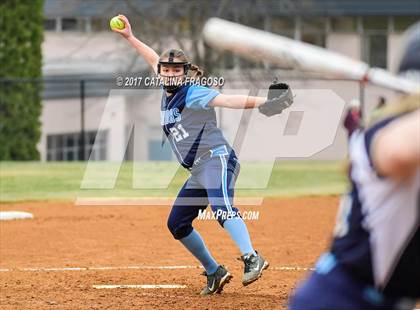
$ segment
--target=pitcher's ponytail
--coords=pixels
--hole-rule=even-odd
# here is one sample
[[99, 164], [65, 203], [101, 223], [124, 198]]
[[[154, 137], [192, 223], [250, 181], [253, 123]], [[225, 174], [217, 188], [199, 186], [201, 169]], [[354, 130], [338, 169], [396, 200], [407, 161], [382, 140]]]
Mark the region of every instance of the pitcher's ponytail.
[[188, 76], [194, 78], [199, 78], [203, 76], [204, 75], [204, 71], [198, 66], [194, 64], [191, 64], [188, 71]]

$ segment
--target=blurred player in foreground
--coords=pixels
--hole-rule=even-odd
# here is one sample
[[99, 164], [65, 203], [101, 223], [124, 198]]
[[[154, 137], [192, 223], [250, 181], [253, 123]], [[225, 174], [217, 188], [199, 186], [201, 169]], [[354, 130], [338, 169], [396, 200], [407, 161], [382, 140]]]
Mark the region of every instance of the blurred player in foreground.
[[[232, 277], [225, 267], [217, 263], [208, 250], [201, 236], [192, 226], [193, 221], [209, 203], [220, 225], [225, 229], [241, 251], [241, 259], [244, 263], [244, 272], [242, 283], [245, 287], [257, 280], [268, 266], [268, 262], [253, 248], [247, 228], [237, 208], [233, 206], [234, 184], [239, 173], [239, 162], [232, 147], [228, 144], [217, 125], [214, 107], [224, 107], [236, 109], [257, 108], [268, 117], [274, 115], [289, 107], [293, 100], [290, 89], [284, 84], [275, 84], [280, 88], [275, 91], [270, 85], [269, 98], [238, 95], [225, 95], [209, 88], [187, 82], [188, 77], [201, 77], [202, 71], [196, 66], [191, 64], [182, 50], [170, 49], [160, 56], [151, 48], [133, 36], [128, 19], [122, 15], [118, 15], [125, 25], [123, 30], [113, 29], [124, 37], [150, 65], [154, 71], [163, 81], [163, 96], [161, 102], [161, 126], [181, 166], [189, 170], [191, 174], [180, 191], [169, 216], [167, 225], [174, 238], [178, 240], [198, 259], [205, 269], [204, 274], [207, 278], [207, 286], [202, 290], [201, 295], [209, 295], [221, 292], [224, 286]], [[277, 97], [271, 96], [276, 91], [282, 94]]]
[[[420, 93], [401, 98], [396, 102], [389, 104], [364, 131], [357, 131], [351, 136], [349, 148], [351, 191], [342, 199], [330, 251], [322, 255], [316, 265], [316, 269], [296, 291], [290, 300], [290, 310], [329, 309], [414, 309], [415, 300], [420, 298], [420, 232], [419, 228], [420, 216]], [[420, 22], [408, 29], [406, 36], [406, 47], [399, 69], [400, 73], [415, 79], [420, 83]]]
[[345, 129], [346, 129], [348, 134], [348, 138], [350, 138], [353, 133], [354, 132], [360, 127], [361, 123], [361, 118], [360, 101], [357, 99], [352, 99], [349, 104], [349, 108], [345, 117], [343, 125]]

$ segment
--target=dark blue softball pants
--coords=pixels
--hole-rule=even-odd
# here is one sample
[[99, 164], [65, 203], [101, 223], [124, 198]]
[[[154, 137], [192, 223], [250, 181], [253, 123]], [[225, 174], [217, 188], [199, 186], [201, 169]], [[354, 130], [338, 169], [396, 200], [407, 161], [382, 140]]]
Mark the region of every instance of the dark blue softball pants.
[[297, 289], [292, 295], [289, 302], [289, 310], [371, 310], [414, 309], [414, 301], [408, 300], [388, 299], [381, 293], [371, 286], [360, 283], [354, 280], [349, 272], [335, 262], [334, 256], [330, 252], [322, 255], [317, 264], [316, 269]]
[[189, 235], [193, 229], [192, 224], [193, 220], [199, 215], [200, 211], [205, 210], [210, 203], [212, 211], [222, 228], [225, 220], [229, 218], [240, 217], [238, 209], [233, 206], [234, 188], [235, 183], [240, 170], [240, 166], [237, 157], [232, 149], [229, 153], [226, 147], [218, 147], [210, 156], [191, 168], [191, 175], [187, 180], [180, 191], [169, 215], [167, 225], [174, 238], [179, 240]]

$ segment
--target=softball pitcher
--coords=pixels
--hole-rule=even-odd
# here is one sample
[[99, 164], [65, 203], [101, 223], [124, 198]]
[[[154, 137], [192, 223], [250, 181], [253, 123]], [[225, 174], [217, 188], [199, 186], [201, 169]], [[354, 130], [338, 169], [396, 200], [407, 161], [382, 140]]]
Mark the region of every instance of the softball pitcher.
[[[354, 310], [359, 309], [414, 309], [416, 299], [420, 299], [420, 93], [399, 99], [377, 113], [379, 117], [363, 131], [357, 131], [351, 136], [349, 148], [351, 191], [343, 197], [338, 215], [331, 250], [320, 257], [315, 270], [309, 277], [296, 291], [290, 301], [291, 310], [332, 309]], [[420, 84], [420, 22], [409, 31], [407, 48], [401, 62], [400, 72], [415, 77]]]
[[240, 169], [240, 165], [233, 149], [227, 142], [217, 125], [214, 107], [225, 107], [235, 109], [259, 108], [260, 112], [268, 116], [280, 113], [292, 104], [293, 99], [289, 87], [285, 84], [272, 85], [268, 98], [238, 95], [225, 95], [211, 89], [185, 82], [187, 77], [200, 77], [202, 73], [201, 69], [190, 63], [182, 50], [170, 49], [159, 56], [153, 49], [133, 36], [128, 18], [120, 14], [119, 17], [126, 24], [123, 30], [113, 29], [125, 38], [149, 64], [157, 75], [163, 79], [164, 83], [163, 87], [164, 91], [161, 102], [161, 125], [175, 155], [182, 166], [192, 173], [181, 189], [169, 215], [167, 225], [174, 238], [179, 241], [197, 258], [204, 268], [207, 284], [200, 294], [205, 295], [220, 293], [233, 276], [212, 257], [199, 233], [193, 228], [192, 223], [201, 210], [205, 210], [209, 203], [214, 214], [221, 215], [216, 217], [219, 223], [228, 233], [238, 247], [242, 255], [241, 259], [244, 264], [244, 272], [242, 282], [245, 286], [257, 280], [270, 264], [253, 248], [247, 228], [236, 207], [233, 206], [234, 186]]

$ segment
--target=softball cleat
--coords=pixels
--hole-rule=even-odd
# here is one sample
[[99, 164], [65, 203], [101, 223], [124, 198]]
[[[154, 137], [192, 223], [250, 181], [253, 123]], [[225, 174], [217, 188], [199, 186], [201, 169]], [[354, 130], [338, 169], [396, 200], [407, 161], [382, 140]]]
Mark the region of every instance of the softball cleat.
[[205, 288], [201, 291], [200, 295], [212, 295], [217, 293], [221, 293], [225, 284], [229, 283], [232, 278], [232, 276], [227, 270], [224, 266], [220, 265], [214, 274], [209, 275], [205, 272], [202, 273], [207, 277], [207, 284]]
[[244, 273], [242, 281], [242, 285], [246, 286], [254, 282], [260, 278], [262, 274], [263, 270], [267, 269], [269, 265], [269, 264], [261, 255], [260, 256], [256, 250], [255, 253], [243, 255], [240, 259], [244, 262]]

